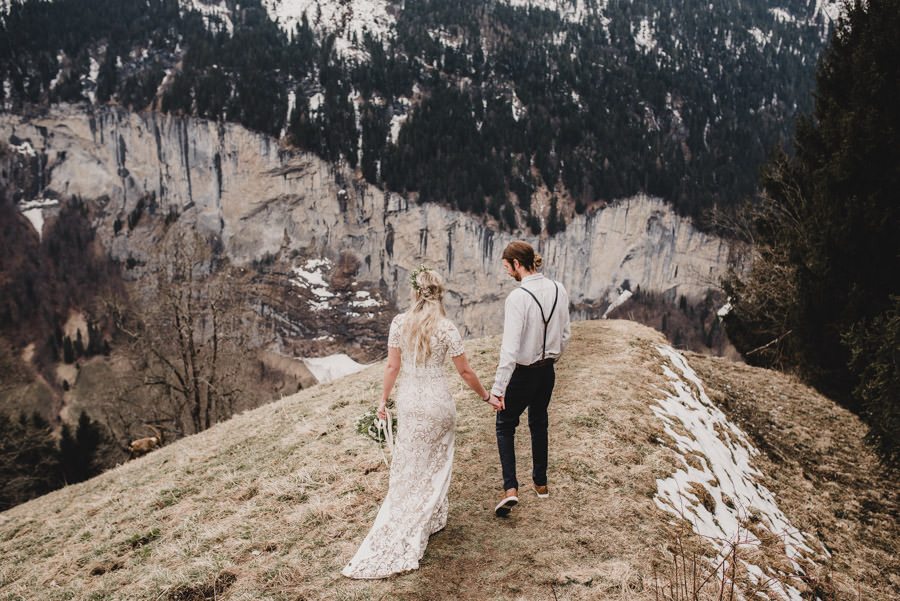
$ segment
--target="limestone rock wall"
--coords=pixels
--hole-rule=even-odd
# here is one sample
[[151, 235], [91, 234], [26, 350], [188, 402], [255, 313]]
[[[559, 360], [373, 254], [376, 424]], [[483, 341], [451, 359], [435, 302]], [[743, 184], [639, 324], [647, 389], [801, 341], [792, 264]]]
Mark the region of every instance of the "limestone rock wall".
[[[36, 151], [47, 154], [46, 187], [61, 194], [103, 199], [96, 230], [116, 258], [145, 256], [148, 241], [127, 231], [114, 232], [113, 222], [126, 220], [142, 196], [164, 214], [173, 211], [200, 230], [217, 234], [233, 261], [242, 265], [284, 248], [335, 259], [343, 252], [352, 252], [362, 262], [358, 278], [382, 285], [401, 308], [407, 304], [407, 274], [422, 262], [441, 270], [449, 284], [448, 312], [467, 335], [493, 334], [501, 329], [503, 300], [516, 284], [503, 271], [500, 257], [505, 244], [517, 236], [492, 230], [479, 219], [434, 205], [418, 206], [395, 194], [384, 192], [311, 154], [285, 151], [276, 140], [236, 125], [151, 113], [133, 113], [111, 108], [88, 114], [75, 107], [55, 106], [45, 116], [30, 119], [10, 114], [0, 114], [0, 136], [28, 140]], [[638, 195], [588, 215], [575, 217], [561, 234], [542, 241], [526, 236], [545, 257], [545, 273], [565, 283], [574, 304], [590, 307], [582, 316], [598, 308], [598, 315], [615, 296], [615, 289], [627, 280], [631, 286], [694, 298], [702, 296], [724, 271], [728, 248], [723, 240], [697, 231], [688, 220], [678, 217], [662, 200]]]

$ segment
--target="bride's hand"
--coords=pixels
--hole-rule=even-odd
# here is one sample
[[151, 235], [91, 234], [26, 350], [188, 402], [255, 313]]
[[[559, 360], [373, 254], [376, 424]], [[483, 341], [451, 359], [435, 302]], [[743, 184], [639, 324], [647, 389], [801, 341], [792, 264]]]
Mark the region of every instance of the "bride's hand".
[[382, 401], [379, 405], [377, 412], [377, 416], [382, 420], [386, 420], [386, 402]]

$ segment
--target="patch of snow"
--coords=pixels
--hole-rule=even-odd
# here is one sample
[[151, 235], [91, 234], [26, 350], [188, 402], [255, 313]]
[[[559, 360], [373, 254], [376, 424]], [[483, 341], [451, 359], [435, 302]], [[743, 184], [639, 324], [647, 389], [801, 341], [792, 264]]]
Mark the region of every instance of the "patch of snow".
[[464, 36], [455, 36], [443, 29], [432, 29], [428, 31], [429, 36], [435, 41], [441, 44], [442, 46], [457, 49], [461, 48], [464, 40]]
[[161, 97], [163, 93], [168, 87], [172, 82], [174, 78], [174, 69], [170, 68], [166, 68], [165, 74], [158, 87], [156, 93], [156, 97]]
[[392, 3], [387, 0], [324, 1], [320, 0], [261, 0], [271, 19], [287, 32], [292, 33], [305, 14], [310, 27], [319, 34], [335, 34], [335, 48], [341, 56], [362, 59], [367, 59], [362, 46], [365, 32], [370, 33], [375, 39], [382, 40], [386, 39], [395, 26], [395, 20], [388, 10]]
[[607, 308], [600, 319], [606, 319], [609, 313], [615, 309], [620, 306], [632, 296], [632, 292], [629, 290], [623, 290], [619, 295]]
[[308, 304], [313, 311], [320, 311], [328, 309], [330, 305], [328, 299], [335, 297], [323, 275], [323, 268], [330, 268], [331, 262], [327, 259], [307, 259], [302, 267], [294, 267], [292, 271], [295, 277], [289, 280], [292, 285], [309, 290], [317, 300], [309, 300]]
[[43, 208], [34, 208], [28, 210], [22, 211], [23, 215], [30, 221], [38, 234], [40, 239], [42, 239], [42, 231], [44, 222], [43, 215]]
[[658, 345], [657, 350], [664, 360], [662, 370], [669, 380], [670, 390], [660, 390], [665, 395], [650, 409], [663, 422], [665, 434], [674, 442], [674, 448], [684, 465], [668, 478], [658, 480], [654, 502], [660, 509], [690, 522], [694, 531], [717, 548], [720, 560], [729, 553], [732, 545], [759, 545], [760, 541], [746, 525], [751, 515], [757, 529], [764, 528], [781, 540], [790, 568], [788, 574], [769, 567], [767, 572], [738, 555], [739, 563], [752, 579], [769, 581], [766, 598], [793, 601], [801, 601], [801, 593], [788, 582], [804, 573], [797, 559], [815, 555], [807, 541], [814, 541], [823, 554], [829, 554], [818, 540], [799, 531], [779, 508], [773, 494], [760, 483], [761, 474], [750, 461], [759, 454], [745, 433], [729, 421], [725, 415], [707, 396], [702, 383], [681, 354], [668, 345]]
[[42, 233], [44, 222], [43, 209], [40, 205], [36, 207], [23, 209], [21, 212], [29, 221], [33, 226], [39, 236], [39, 239], [42, 239]]
[[358, 291], [356, 294], [357, 300], [353, 300], [349, 303], [351, 307], [359, 308], [376, 307], [381, 306], [381, 302], [374, 298], [370, 297], [368, 292], [364, 291]]
[[313, 311], [318, 312], [323, 311], [329, 309], [330, 305], [329, 305], [328, 301], [315, 301], [309, 300], [308, 305]]
[[234, 28], [231, 16], [231, 12], [225, 0], [220, 0], [217, 2], [214, 0], [181, 0], [181, 5], [186, 9], [191, 9], [201, 14], [203, 18], [204, 23], [208, 29], [213, 29], [214, 25], [223, 24], [229, 35], [233, 34]]
[[754, 27], [750, 29], [749, 28], [748, 32], [754, 39], [758, 47], [762, 48], [770, 41], [772, 36], [771, 31], [767, 34], [758, 28]]
[[31, 141], [25, 140], [21, 144], [15, 145], [10, 144], [9, 148], [16, 153], [21, 154], [27, 157], [36, 157], [37, 153], [30, 142]]
[[324, 102], [324, 96], [321, 92], [317, 92], [309, 98], [309, 108], [310, 112], [314, 112], [318, 110], [322, 106]]
[[298, 277], [290, 281], [294, 284], [303, 287], [307, 287], [310, 285], [324, 287], [328, 287], [325, 281], [321, 271], [323, 267], [330, 267], [330, 261], [326, 259], [307, 259], [303, 267], [295, 267], [291, 270]]
[[774, 19], [779, 22], [786, 23], [797, 23], [797, 19], [786, 10], [782, 8], [770, 8], [768, 12], [773, 15]]
[[826, 25], [836, 22], [845, 12], [845, 7], [842, 0], [816, 0], [813, 15], [813, 21], [817, 16], [821, 15]]
[[512, 116], [517, 123], [521, 117], [526, 111], [525, 107], [517, 95], [513, 88], [511, 95]]
[[283, 137], [287, 131], [287, 127], [290, 125], [292, 112], [293, 112], [296, 105], [296, 93], [292, 88], [288, 93], [288, 104], [286, 116], [285, 121], [285, 125], [282, 129], [280, 136]]
[[572, 90], [570, 93], [570, 96], [572, 100], [577, 106], [582, 107], [583, 107], [581, 96], [576, 91]]
[[653, 49], [656, 45], [654, 37], [654, 33], [648, 18], [644, 17], [641, 21], [637, 32], [634, 36], [636, 50], [645, 53]]
[[89, 73], [81, 76], [82, 84], [91, 84], [87, 87], [87, 91], [86, 93], [91, 104], [94, 104], [96, 100], [96, 84], [100, 68], [99, 62], [92, 56], [89, 56], [90, 62]]
[[[52, 90], [56, 88], [62, 81], [63, 73], [63, 68], [61, 67], [57, 74], [54, 78], [50, 83], [50, 89]], [[57, 55], [57, 63], [61, 64], [65, 58], [65, 53], [60, 50]]]
[[318, 358], [307, 358], [301, 359], [316, 379], [318, 383], [326, 383], [337, 379], [360, 371], [368, 366], [358, 363], [345, 354], [340, 353]]
[[[411, 103], [410, 100], [404, 97], [400, 97], [395, 104], [390, 124], [390, 135], [392, 143], [396, 143], [401, 129], [408, 117]], [[397, 108], [398, 103], [403, 108], [401, 109]]]
[[726, 317], [734, 309], [730, 301], [725, 303], [722, 307], [719, 308], [716, 314], [720, 319]]
[[55, 199], [40, 197], [32, 200], [20, 202], [18, 206], [22, 212], [36, 208], [45, 208], [54, 207], [59, 205], [59, 201]]
[[504, 0], [509, 6], [524, 8], [532, 7], [544, 9], [558, 13], [562, 19], [574, 23], [581, 23], [587, 16], [594, 15], [600, 15], [607, 5], [607, 0], [598, 0], [595, 2], [588, 0]]
[[401, 127], [408, 117], [405, 115], [394, 115], [391, 120], [390, 129], [391, 142], [396, 144], [399, 134]]

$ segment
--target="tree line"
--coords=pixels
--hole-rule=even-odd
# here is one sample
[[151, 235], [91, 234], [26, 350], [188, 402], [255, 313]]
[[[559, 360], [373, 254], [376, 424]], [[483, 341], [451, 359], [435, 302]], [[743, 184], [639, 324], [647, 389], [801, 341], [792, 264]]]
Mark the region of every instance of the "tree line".
[[[83, 101], [92, 90], [97, 101], [236, 122], [274, 136], [286, 135], [294, 146], [359, 169], [369, 183], [478, 214], [491, 214], [502, 227], [539, 228], [531, 198], [540, 187], [557, 197], [558, 213], [554, 229], [565, 227], [562, 215], [585, 211], [593, 204], [644, 192], [668, 199], [683, 214], [700, 217], [708, 208], [733, 206], [756, 189], [758, 169], [771, 148], [786, 142], [796, 116], [809, 110], [814, 66], [821, 44], [819, 25], [780, 22], [759, 6], [717, 5], [711, 10], [699, 0], [612, 2], [604, 9], [609, 21], [568, 22], [552, 11], [467, 0], [428, 0], [404, 5], [391, 38], [377, 41], [367, 33], [355, 42], [367, 52], [367, 60], [351, 60], [336, 53], [334, 37], [317, 33], [305, 18], [286, 34], [268, 16], [259, 0], [248, 0], [232, 11], [233, 33], [173, 0], [62, 0], [13, 4], [0, 25], [0, 78], [10, 82], [10, 104]], [[637, 25], [644, 19], [652, 24], [653, 49], [636, 45]], [[757, 25], [772, 33], [769, 42], [759, 45], [748, 30]], [[784, 6], [800, 16], [809, 8], [799, 0], [789, 0]], [[392, 120], [403, 117], [397, 137], [392, 134]], [[96, 62], [96, 83], [88, 82], [92, 61]], [[440, 35], [456, 41], [448, 45], [438, 40]]]

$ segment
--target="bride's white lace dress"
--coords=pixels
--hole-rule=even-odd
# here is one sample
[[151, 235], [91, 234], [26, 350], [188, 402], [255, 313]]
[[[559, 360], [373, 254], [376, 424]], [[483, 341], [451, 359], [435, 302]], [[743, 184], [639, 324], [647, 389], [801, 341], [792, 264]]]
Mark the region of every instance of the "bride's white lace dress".
[[406, 314], [400, 314], [394, 318], [390, 328], [388, 346], [401, 348], [401, 369], [396, 388], [395, 402], [398, 419], [398, 427], [390, 471], [388, 492], [371, 529], [353, 558], [341, 572], [350, 578], [381, 578], [396, 573], [418, 568], [430, 535], [445, 527], [449, 509], [448, 496], [454, 452], [456, 408], [447, 386], [443, 365], [448, 354], [453, 358], [464, 352], [459, 331], [447, 318], [440, 322], [431, 340], [432, 353], [425, 363], [415, 366], [411, 364], [411, 352], [402, 346], [400, 331]]

